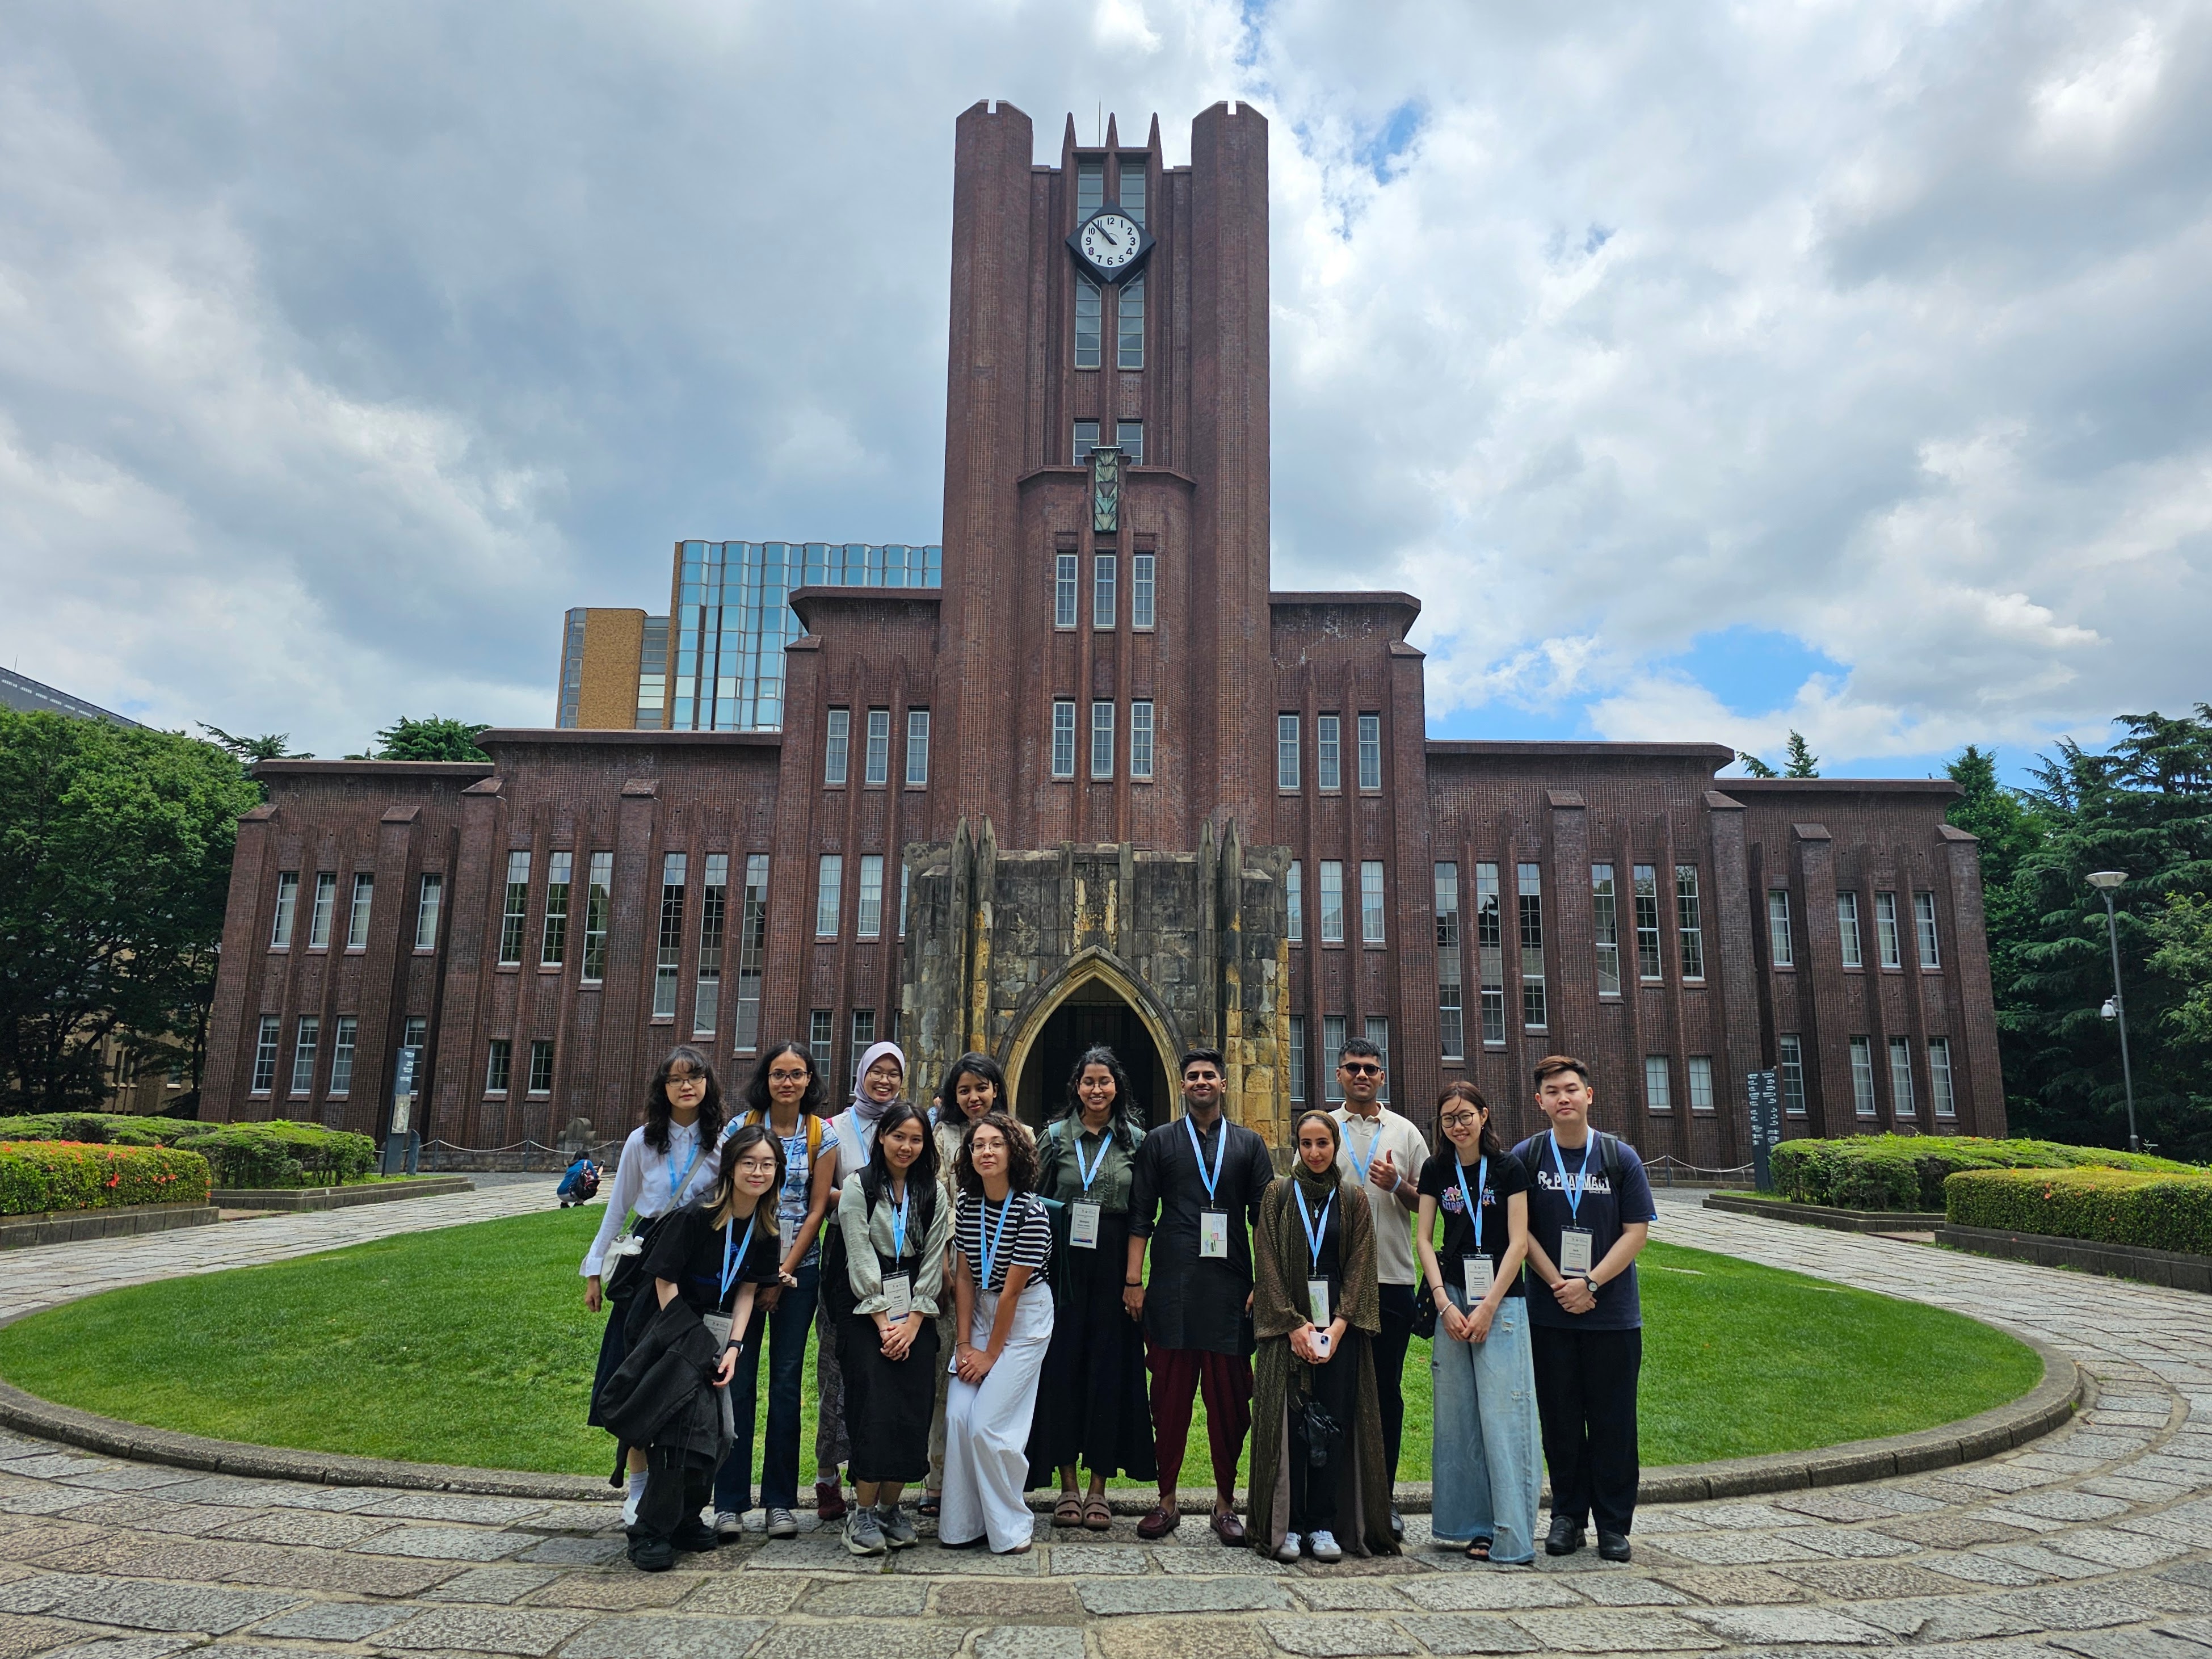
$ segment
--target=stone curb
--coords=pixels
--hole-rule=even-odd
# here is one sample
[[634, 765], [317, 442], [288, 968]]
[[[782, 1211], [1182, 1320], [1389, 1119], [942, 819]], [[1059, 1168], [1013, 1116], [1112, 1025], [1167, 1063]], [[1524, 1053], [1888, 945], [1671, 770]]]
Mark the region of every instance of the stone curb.
[[1944, 1224], [1935, 1229], [1936, 1243], [1964, 1252], [2026, 1261], [2045, 1267], [2068, 1268], [2202, 1294], [2212, 1293], [2212, 1255], [2176, 1252], [2056, 1236]]
[[[1649, 1469], [1640, 1478], [1639, 1504], [1686, 1503], [1882, 1480], [1984, 1459], [2047, 1434], [2067, 1421], [2085, 1392], [2086, 1377], [2070, 1358], [2029, 1334], [1983, 1321], [2033, 1349], [2044, 1361], [2043, 1380], [2026, 1395], [1983, 1413], [1919, 1432], [1795, 1452]], [[228, 1442], [136, 1425], [50, 1402], [0, 1380], [0, 1427], [107, 1455], [239, 1477], [561, 1500], [607, 1500], [615, 1490], [604, 1477], [443, 1466]], [[1429, 1483], [1401, 1482], [1393, 1494], [1401, 1512], [1427, 1513], [1431, 1501]], [[1156, 1500], [1150, 1491], [1109, 1492], [1109, 1504], [1118, 1515], [1144, 1514]], [[1184, 1516], [1204, 1516], [1215, 1500], [1212, 1489], [1183, 1488], [1177, 1496]], [[1032, 1497], [1032, 1507], [1049, 1511], [1057, 1494], [1048, 1492]], [[29, 1313], [0, 1319], [1, 1330]]]
[[1905, 1231], [1928, 1231], [1944, 1224], [1944, 1212], [1863, 1211], [1717, 1193], [1705, 1198], [1702, 1208], [1725, 1212], [1784, 1220], [1844, 1231], [1875, 1234]]
[[33, 1248], [59, 1243], [136, 1236], [220, 1222], [219, 1207], [210, 1205], [152, 1205], [46, 1213], [40, 1216], [15, 1218], [0, 1224], [0, 1249]]
[[215, 1188], [210, 1200], [225, 1209], [291, 1212], [307, 1212], [475, 1192], [475, 1183], [464, 1176], [433, 1176], [387, 1183], [366, 1183], [355, 1187], [260, 1189]]

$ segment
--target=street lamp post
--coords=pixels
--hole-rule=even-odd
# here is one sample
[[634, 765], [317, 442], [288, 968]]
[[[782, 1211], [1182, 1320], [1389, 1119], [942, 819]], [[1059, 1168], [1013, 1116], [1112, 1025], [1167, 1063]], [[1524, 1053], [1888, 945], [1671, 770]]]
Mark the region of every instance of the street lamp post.
[[2118, 871], [2090, 872], [2086, 879], [2102, 894], [2107, 912], [2108, 934], [2114, 990], [2110, 1009], [2118, 1024], [2131, 1152], [2141, 1152], [2141, 1139], [2137, 1133], [2118, 945], [2113, 892], [2125, 882], [2125, 873]]

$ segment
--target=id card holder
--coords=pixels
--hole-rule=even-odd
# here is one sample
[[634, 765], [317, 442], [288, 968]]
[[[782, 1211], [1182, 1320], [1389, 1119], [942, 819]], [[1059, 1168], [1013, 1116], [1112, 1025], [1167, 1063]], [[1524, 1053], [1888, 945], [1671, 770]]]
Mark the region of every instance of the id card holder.
[[1472, 1254], [1462, 1256], [1462, 1273], [1464, 1294], [1471, 1307], [1487, 1297], [1494, 1280], [1494, 1264], [1487, 1255]]
[[1072, 1248], [1094, 1249], [1097, 1248], [1102, 1206], [1097, 1201], [1076, 1200], [1070, 1205], [1069, 1243]]
[[1201, 1260], [1226, 1260], [1228, 1255], [1228, 1215], [1224, 1210], [1206, 1210], [1201, 1212], [1200, 1218], [1200, 1256]]
[[1324, 1278], [1313, 1278], [1307, 1280], [1310, 1322], [1324, 1332], [1331, 1322], [1329, 1282]]
[[893, 1322], [906, 1320], [913, 1311], [912, 1291], [910, 1276], [903, 1272], [884, 1276], [883, 1286], [885, 1301], [884, 1314]]
[[1560, 1257], [1558, 1264], [1562, 1273], [1568, 1275], [1586, 1275], [1590, 1272], [1593, 1262], [1593, 1231], [1588, 1229], [1568, 1227], [1562, 1230]]

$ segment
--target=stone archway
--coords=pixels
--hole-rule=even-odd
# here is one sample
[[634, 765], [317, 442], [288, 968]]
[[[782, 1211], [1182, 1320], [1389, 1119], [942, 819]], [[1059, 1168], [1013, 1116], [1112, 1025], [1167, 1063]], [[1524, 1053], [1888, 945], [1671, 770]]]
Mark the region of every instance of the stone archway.
[[1102, 952], [1085, 951], [1071, 961], [1062, 976], [1018, 1020], [1003, 1059], [1011, 1096], [1023, 1121], [1040, 1127], [1060, 1110], [1065, 1079], [1082, 1050], [1097, 1042], [1115, 1048], [1128, 1073], [1152, 1127], [1170, 1121], [1176, 1108], [1176, 1042], [1156, 1002]]

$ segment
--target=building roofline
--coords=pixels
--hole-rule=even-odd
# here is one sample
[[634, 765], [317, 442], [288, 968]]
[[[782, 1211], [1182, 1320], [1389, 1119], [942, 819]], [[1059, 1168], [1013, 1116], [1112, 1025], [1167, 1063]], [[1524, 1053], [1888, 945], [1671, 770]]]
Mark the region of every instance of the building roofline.
[[42, 712], [59, 714], [75, 718], [98, 719], [125, 728], [143, 729], [141, 723], [13, 670], [0, 669], [0, 704], [25, 713]]
[[1422, 607], [1419, 597], [1400, 590], [1349, 590], [1342, 591], [1271, 591], [1267, 599], [1271, 609], [1296, 608], [1333, 608], [1365, 606], [1409, 608], [1417, 617]]
[[1725, 781], [1729, 792], [1737, 794], [1845, 794], [1856, 793], [1923, 793], [1956, 796], [1964, 793], [1960, 785], [1948, 779], [1781, 779], [1730, 778]]
[[246, 768], [250, 775], [260, 778], [367, 775], [382, 778], [416, 777], [456, 781], [473, 781], [491, 775], [495, 769], [492, 763], [363, 759], [273, 759], [257, 762]]
[[781, 730], [736, 732], [607, 728], [506, 728], [489, 730], [478, 735], [479, 744], [507, 747], [537, 744], [562, 746], [601, 744], [611, 747], [684, 747], [687, 746], [780, 748], [782, 738]]
[[[1425, 744], [1427, 755], [1435, 758], [1528, 757], [1536, 758], [1664, 759], [1705, 762], [1716, 768], [1735, 758], [1735, 751], [1725, 745], [1701, 743], [1611, 742], [1587, 740], [1430, 740]], [[1731, 779], [1729, 783], [1733, 789], [1739, 781]]]
[[790, 591], [786, 600], [810, 634], [816, 631], [815, 615], [838, 610], [863, 610], [871, 605], [925, 604], [933, 606], [942, 604], [943, 587], [901, 586], [802, 586]]

